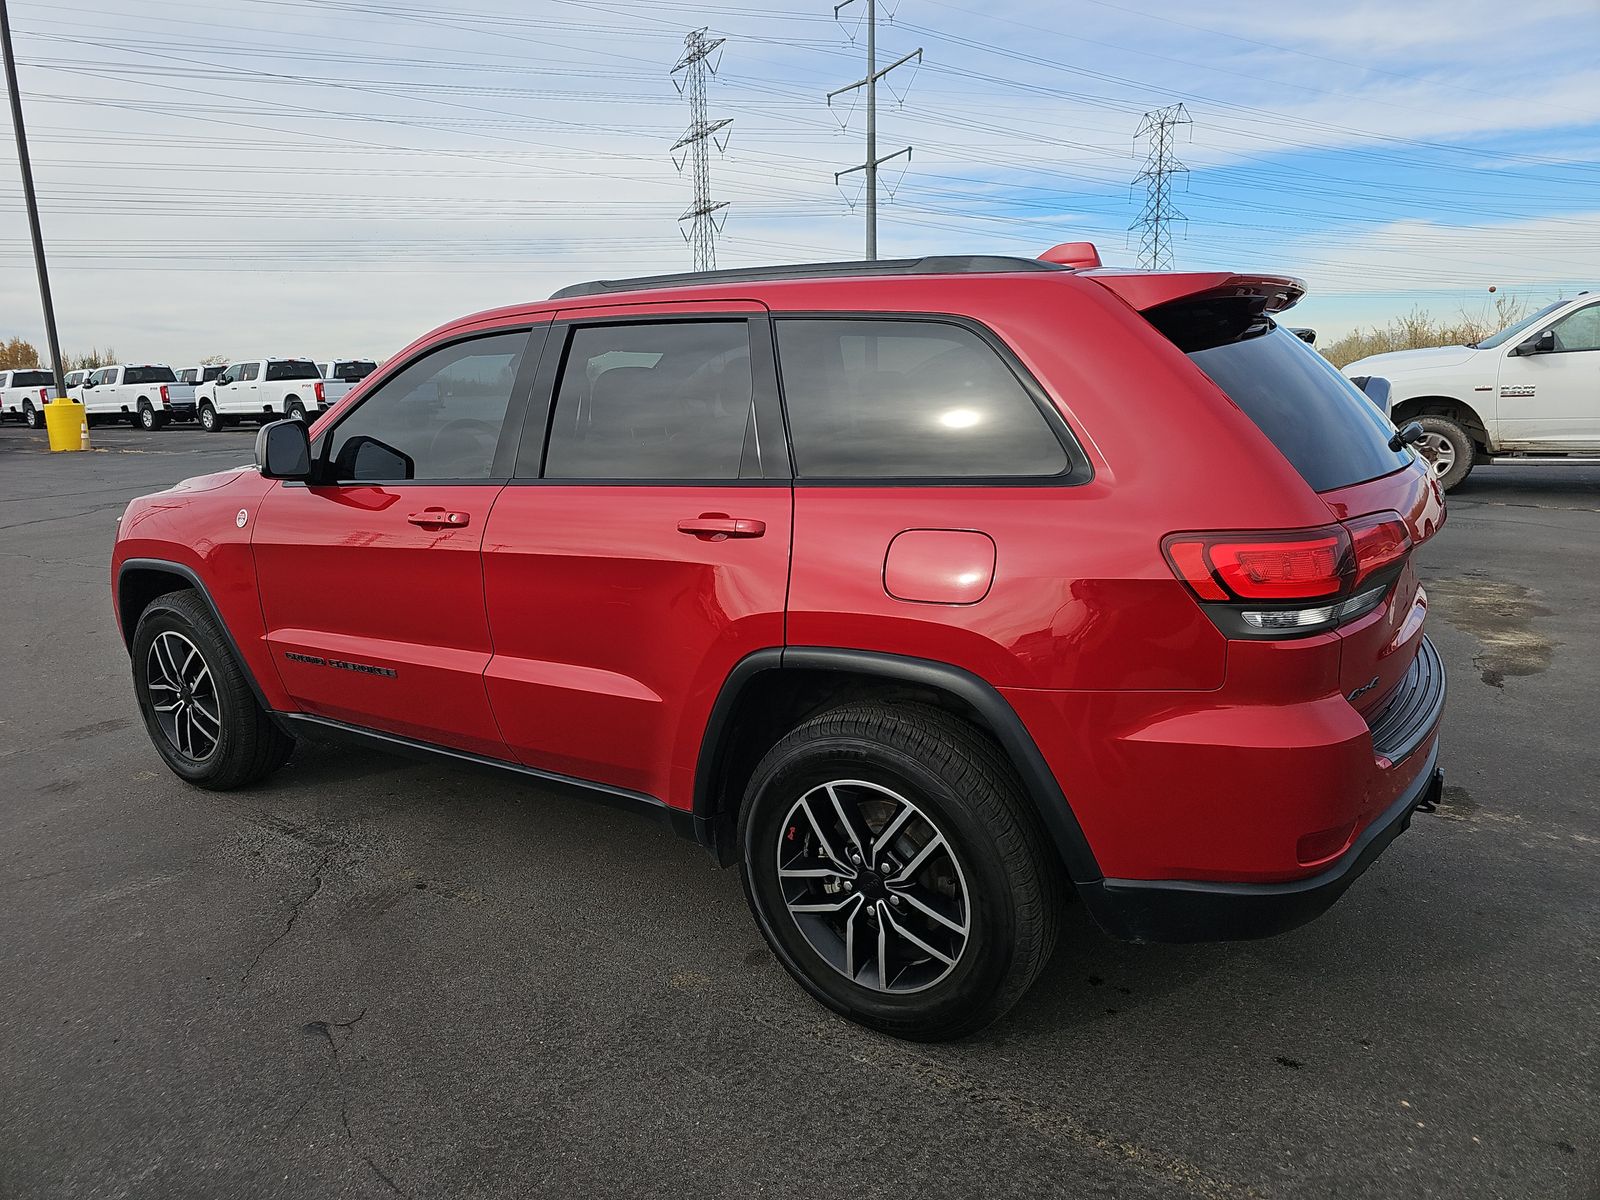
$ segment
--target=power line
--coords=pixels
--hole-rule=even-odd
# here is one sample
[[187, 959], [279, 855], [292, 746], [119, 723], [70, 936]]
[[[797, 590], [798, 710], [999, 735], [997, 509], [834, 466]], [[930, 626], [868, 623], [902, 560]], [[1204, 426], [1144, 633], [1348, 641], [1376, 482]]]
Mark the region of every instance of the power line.
[[[833, 98], [862, 88], [866, 89], [866, 153], [864, 162], [835, 174], [836, 183], [846, 175], [863, 170], [865, 174], [865, 209], [866, 219], [865, 258], [870, 261], [877, 258], [877, 181], [879, 165], [904, 155], [909, 163], [912, 153], [911, 145], [880, 158], [877, 153], [877, 82], [897, 68], [913, 60], [920, 64], [923, 52], [920, 47], [881, 69], [876, 68], [876, 35], [877, 13], [876, 0], [865, 0], [867, 11], [866, 22], [866, 74], [862, 79], [829, 93], [827, 99], [831, 108]], [[843, 0], [833, 7], [836, 19], [840, 11], [856, 0]]]
[[[678, 220], [692, 222], [684, 236], [691, 248], [694, 271], [710, 271], [716, 268], [715, 240], [726, 220], [726, 201], [714, 202], [711, 197], [709, 151], [713, 143], [721, 152], [726, 150], [726, 135], [719, 139], [717, 134], [733, 123], [731, 117], [712, 121], [707, 116], [707, 80], [718, 68], [709, 56], [724, 44], [725, 38], [709, 38], [707, 27], [702, 27], [685, 35], [683, 53], [670, 71], [673, 76], [683, 73], [681, 82], [674, 77], [675, 85], [688, 102], [691, 114], [688, 129], [671, 147], [675, 164], [681, 173], [686, 162], [692, 161], [693, 203]], [[676, 156], [681, 149], [684, 153], [682, 159]]]
[[1193, 124], [1182, 102], [1145, 113], [1135, 137], [1149, 139], [1149, 150], [1144, 168], [1133, 181], [1146, 183], [1146, 201], [1140, 216], [1130, 228], [1141, 228], [1140, 265], [1147, 269], [1171, 269], [1173, 262], [1169, 225], [1185, 219], [1174, 207], [1171, 198], [1171, 182], [1174, 175], [1188, 172], [1173, 152], [1173, 134], [1178, 125]]

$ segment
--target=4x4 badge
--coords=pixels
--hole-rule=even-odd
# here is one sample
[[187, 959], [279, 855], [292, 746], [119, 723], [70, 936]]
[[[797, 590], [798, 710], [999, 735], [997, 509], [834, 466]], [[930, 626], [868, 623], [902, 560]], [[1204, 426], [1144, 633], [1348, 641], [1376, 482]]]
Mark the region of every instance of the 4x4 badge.
[[1347, 699], [1352, 702], [1361, 696], [1375, 688], [1379, 682], [1379, 677], [1375, 676], [1364, 684], [1354, 690], [1348, 695]]

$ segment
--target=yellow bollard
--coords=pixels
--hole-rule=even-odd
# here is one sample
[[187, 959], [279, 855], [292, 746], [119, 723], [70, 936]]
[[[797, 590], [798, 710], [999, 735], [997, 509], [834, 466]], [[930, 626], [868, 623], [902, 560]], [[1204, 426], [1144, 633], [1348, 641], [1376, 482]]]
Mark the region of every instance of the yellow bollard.
[[43, 405], [50, 451], [81, 451], [91, 448], [84, 404], [61, 396]]

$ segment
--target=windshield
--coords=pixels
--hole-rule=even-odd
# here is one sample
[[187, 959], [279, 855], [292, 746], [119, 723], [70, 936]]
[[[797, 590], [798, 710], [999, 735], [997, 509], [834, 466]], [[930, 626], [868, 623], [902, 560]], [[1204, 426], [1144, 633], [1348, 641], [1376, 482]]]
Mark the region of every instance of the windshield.
[[1519, 336], [1525, 331], [1547, 319], [1550, 315], [1564, 306], [1568, 302], [1563, 300], [1548, 305], [1522, 320], [1475, 344], [1475, 348], [1484, 349], [1495, 348]]
[[178, 382], [171, 367], [159, 366], [146, 366], [144, 367], [128, 367], [125, 373], [124, 383], [129, 385], [172, 383]]

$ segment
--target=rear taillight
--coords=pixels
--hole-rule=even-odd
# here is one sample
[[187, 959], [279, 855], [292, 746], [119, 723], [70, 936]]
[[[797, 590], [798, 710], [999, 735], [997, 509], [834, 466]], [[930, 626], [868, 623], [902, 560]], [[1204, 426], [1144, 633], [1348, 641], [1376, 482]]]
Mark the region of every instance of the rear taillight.
[[1354, 574], [1350, 535], [1339, 525], [1315, 530], [1280, 533], [1215, 534], [1176, 534], [1167, 538], [1162, 546], [1177, 575], [1205, 600], [1281, 601], [1336, 597]]
[[322, 381], [317, 381], [314, 385], [315, 398], [318, 405], [323, 405], [325, 401], [325, 396], [324, 385]]
[[1162, 549], [1175, 574], [1189, 587], [1226, 634], [1246, 637], [1276, 637], [1325, 631], [1372, 611], [1380, 605], [1412, 545], [1408, 529], [1397, 513], [1386, 512], [1312, 530], [1173, 534], [1163, 540]]
[[1408, 528], [1398, 513], [1386, 512], [1348, 520], [1345, 524], [1351, 535], [1357, 563], [1356, 587], [1372, 575], [1402, 561], [1411, 548], [1411, 539]]
[[160, 388], [160, 396], [161, 400], [164, 405], [170, 404], [169, 392], [167, 385], [162, 385]]
[[39, 388], [39, 394], [41, 403], [46, 402], [47, 400], [48, 388]]

